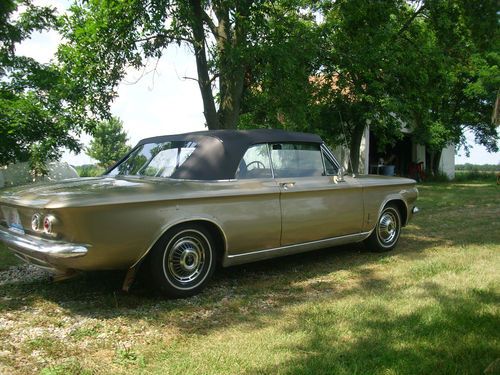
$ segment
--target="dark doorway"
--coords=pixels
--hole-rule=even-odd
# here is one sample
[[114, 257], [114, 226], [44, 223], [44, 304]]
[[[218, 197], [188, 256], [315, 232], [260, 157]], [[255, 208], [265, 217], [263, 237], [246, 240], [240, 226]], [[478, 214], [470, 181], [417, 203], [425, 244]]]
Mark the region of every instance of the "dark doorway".
[[410, 167], [412, 163], [412, 154], [413, 144], [411, 135], [404, 135], [402, 139], [398, 141], [393, 145], [387, 145], [381, 149], [379, 149], [379, 143], [376, 136], [370, 131], [369, 156], [370, 173], [376, 173], [377, 169], [381, 173], [380, 169], [376, 168], [382, 161], [384, 165], [395, 165], [395, 175], [402, 176], [408, 176]]

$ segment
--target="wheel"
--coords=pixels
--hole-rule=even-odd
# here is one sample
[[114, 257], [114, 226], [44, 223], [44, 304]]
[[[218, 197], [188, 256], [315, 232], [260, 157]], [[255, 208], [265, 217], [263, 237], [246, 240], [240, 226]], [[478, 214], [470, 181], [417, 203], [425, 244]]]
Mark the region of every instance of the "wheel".
[[376, 226], [372, 233], [365, 241], [365, 243], [370, 250], [379, 252], [390, 251], [395, 247], [400, 236], [401, 228], [401, 215], [398, 208], [394, 205], [388, 204], [383, 210], [379, 218]]
[[209, 231], [201, 225], [191, 224], [185, 224], [170, 230], [154, 245], [149, 261], [149, 267], [154, 284], [161, 292], [169, 297], [178, 298], [191, 296], [200, 292], [210, 279], [215, 269], [216, 261], [214, 242]]

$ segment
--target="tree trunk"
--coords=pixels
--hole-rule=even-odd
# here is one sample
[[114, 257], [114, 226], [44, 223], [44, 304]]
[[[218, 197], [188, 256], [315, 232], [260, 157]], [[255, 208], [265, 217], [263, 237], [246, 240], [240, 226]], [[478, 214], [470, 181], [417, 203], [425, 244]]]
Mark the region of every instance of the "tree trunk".
[[434, 176], [438, 176], [440, 172], [439, 167], [439, 163], [441, 158], [442, 150], [437, 151], [433, 152], [432, 159], [432, 168], [433, 166], [432, 172]]
[[240, 113], [241, 101], [244, 85], [244, 72], [242, 68], [238, 68], [233, 72], [221, 72], [220, 87], [224, 87], [224, 96], [221, 92], [221, 100], [219, 112], [219, 121], [222, 129], [236, 129]]
[[215, 8], [215, 13], [218, 20], [217, 32], [215, 36], [217, 41], [217, 48], [219, 55], [219, 87], [220, 93], [219, 122], [222, 129], [236, 129], [240, 113], [242, 93], [243, 95], [245, 70], [243, 62], [235, 63], [234, 58], [235, 52], [240, 53], [239, 49], [244, 47], [246, 36], [246, 30], [239, 18], [248, 16], [248, 6], [243, 2], [237, 2], [234, 30], [231, 30], [229, 16], [229, 9], [221, 5]]
[[197, 68], [198, 82], [203, 102], [205, 119], [209, 130], [221, 129], [216, 109], [214, 97], [212, 91], [211, 83], [206, 55], [204, 23], [203, 20], [203, 9], [200, 0], [189, 0], [193, 18], [191, 24], [194, 42], [193, 43]]
[[359, 173], [359, 167], [360, 147], [363, 134], [366, 124], [358, 123], [354, 128], [351, 136], [350, 149], [350, 156], [351, 168], [350, 172], [357, 174]]
[[[197, 66], [198, 81], [203, 101], [205, 118], [209, 129], [236, 129], [240, 113], [241, 103], [244, 87], [245, 67], [243, 61], [235, 61], [235, 56], [241, 56], [241, 49], [245, 48], [247, 29], [243, 21], [248, 17], [251, 1], [238, 1], [233, 10], [235, 14], [234, 27], [231, 26], [230, 15], [230, 8], [226, 2], [214, 2], [212, 6], [218, 22], [217, 26], [210, 18], [210, 14], [205, 12], [200, 0], [189, 0], [192, 16], [191, 27], [194, 40], [193, 44]], [[217, 112], [215, 100], [212, 90], [212, 86], [206, 52], [205, 24], [211, 31], [216, 41], [217, 55], [218, 53], [217, 65], [219, 84], [219, 92], [220, 104]]]

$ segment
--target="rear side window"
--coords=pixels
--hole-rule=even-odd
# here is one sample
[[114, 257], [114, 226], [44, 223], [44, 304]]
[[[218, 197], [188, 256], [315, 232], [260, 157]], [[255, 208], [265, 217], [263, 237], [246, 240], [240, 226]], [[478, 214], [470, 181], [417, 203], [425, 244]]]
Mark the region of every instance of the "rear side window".
[[265, 178], [272, 178], [271, 165], [269, 155], [268, 144], [259, 144], [249, 147], [239, 164], [235, 177], [238, 179]]
[[300, 177], [320, 176], [324, 175], [324, 169], [322, 156], [319, 144], [297, 143], [283, 143], [279, 144], [272, 144], [271, 149], [271, 156], [274, 173], [275, 178]]

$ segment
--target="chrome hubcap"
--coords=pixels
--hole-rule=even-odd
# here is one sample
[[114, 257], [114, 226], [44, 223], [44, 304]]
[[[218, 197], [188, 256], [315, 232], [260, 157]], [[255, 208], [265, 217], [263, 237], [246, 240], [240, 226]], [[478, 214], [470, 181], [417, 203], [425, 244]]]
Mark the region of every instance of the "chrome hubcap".
[[379, 220], [378, 231], [378, 236], [381, 242], [385, 245], [389, 245], [395, 240], [398, 233], [398, 220], [394, 213], [388, 211], [383, 213]]
[[178, 282], [185, 283], [191, 282], [198, 277], [203, 267], [205, 259], [204, 256], [204, 250], [203, 245], [197, 238], [189, 236], [190, 237], [182, 237], [174, 243], [168, 257], [168, 268], [171, 274]]

